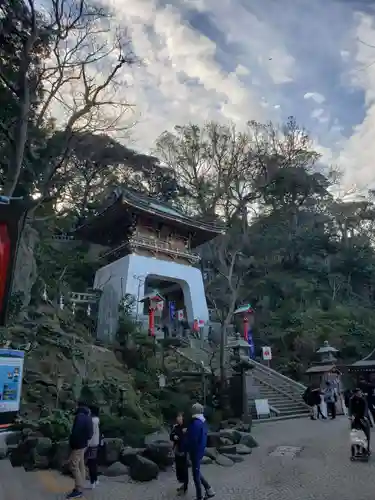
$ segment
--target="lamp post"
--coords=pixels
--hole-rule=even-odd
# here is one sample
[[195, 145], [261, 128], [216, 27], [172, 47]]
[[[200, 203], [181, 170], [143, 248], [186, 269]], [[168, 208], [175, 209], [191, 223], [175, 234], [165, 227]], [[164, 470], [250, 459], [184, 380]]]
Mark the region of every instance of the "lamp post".
[[254, 311], [250, 303], [245, 305], [241, 306], [235, 310], [233, 314], [239, 316], [243, 318], [243, 337], [247, 344], [250, 349], [250, 353], [251, 357], [254, 357], [254, 345], [251, 330], [254, 320]]
[[157, 309], [161, 311], [164, 303], [164, 299], [158, 291], [154, 290], [154, 291], [144, 296], [139, 302], [144, 303], [148, 306], [148, 316], [149, 314], [148, 331], [149, 335], [155, 338], [155, 312]]

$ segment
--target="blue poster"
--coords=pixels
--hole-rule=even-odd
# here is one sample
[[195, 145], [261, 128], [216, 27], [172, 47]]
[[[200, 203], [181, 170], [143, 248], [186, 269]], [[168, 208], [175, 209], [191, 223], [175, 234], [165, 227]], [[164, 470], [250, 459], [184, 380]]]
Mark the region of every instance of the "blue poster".
[[252, 329], [250, 328], [248, 331], [248, 341], [250, 353], [250, 358], [253, 359], [255, 358], [255, 348], [254, 344], [253, 339]]
[[7, 412], [15, 412], [19, 410], [21, 397], [24, 355], [23, 351], [8, 349], [0, 349], [0, 413]]
[[176, 305], [175, 301], [170, 301], [169, 304], [169, 309], [170, 319], [173, 320], [176, 318]]

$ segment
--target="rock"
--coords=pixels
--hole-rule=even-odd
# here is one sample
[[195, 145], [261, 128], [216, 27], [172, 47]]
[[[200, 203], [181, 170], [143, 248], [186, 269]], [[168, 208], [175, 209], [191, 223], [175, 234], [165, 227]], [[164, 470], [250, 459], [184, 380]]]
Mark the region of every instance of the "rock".
[[212, 464], [213, 463], [213, 459], [207, 456], [204, 456], [201, 461], [201, 464], [204, 465]]
[[23, 433], [20, 431], [15, 431], [8, 434], [7, 433], [6, 439], [5, 441], [8, 446], [11, 445], [17, 445], [20, 443], [23, 438]]
[[70, 450], [69, 441], [59, 441], [54, 444], [51, 455], [52, 455], [51, 462], [51, 467], [58, 470], [62, 472], [63, 471], [68, 469], [67, 465], [69, 460]]
[[231, 442], [236, 444], [239, 443], [241, 437], [241, 433], [238, 430], [234, 429], [223, 429], [219, 431], [220, 436], [223, 438], [229, 439]]
[[37, 438], [36, 446], [32, 448], [30, 455], [30, 463], [31, 469], [48, 469], [49, 467], [52, 449], [53, 449], [52, 440], [46, 437]]
[[239, 455], [231, 454], [224, 454], [224, 456], [228, 458], [234, 462], [235, 463], [243, 462], [244, 461], [244, 457]]
[[8, 448], [5, 442], [0, 444], [0, 460], [5, 459], [7, 456], [8, 452]]
[[123, 448], [123, 443], [122, 439], [118, 438], [105, 438], [103, 441], [104, 446], [103, 459], [105, 465], [110, 465], [118, 461], [119, 461], [120, 455]]
[[252, 436], [250, 433], [241, 432], [241, 437], [239, 443], [239, 444], [243, 444], [251, 448], [253, 448], [258, 447], [258, 443], [256, 441]]
[[219, 465], [225, 467], [230, 467], [234, 465], [234, 462], [230, 459], [224, 455], [220, 455], [220, 453], [216, 458], [215, 462]]
[[205, 456], [211, 458], [213, 460], [215, 460], [218, 454], [218, 452], [216, 448], [210, 448], [210, 447], [205, 449]]
[[122, 464], [121, 462], [116, 462], [114, 463], [108, 467], [104, 474], [105, 476], [112, 477], [116, 477], [120, 476], [127, 475], [129, 471], [127, 466]]
[[174, 459], [172, 446], [171, 442], [156, 441], [149, 445], [148, 445], [143, 453], [143, 456], [156, 463], [161, 470], [165, 470], [169, 466], [170, 466], [174, 463]]
[[224, 437], [220, 437], [220, 447], [224, 446], [233, 445], [233, 441], [230, 439]]
[[121, 451], [120, 458], [120, 462], [125, 465], [127, 466], [131, 466], [134, 461], [136, 456], [138, 455], [142, 455], [146, 449], [142, 448], [136, 448], [126, 447]]
[[129, 470], [131, 478], [137, 481], [145, 482], [150, 481], [157, 478], [159, 471], [158, 466], [152, 461], [142, 456], [136, 455], [135, 459], [131, 466]]
[[237, 444], [236, 447], [236, 454], [241, 455], [247, 455], [252, 453], [252, 449], [245, 445], [241, 444]]
[[237, 431], [248, 433], [251, 433], [252, 424], [250, 423], [241, 423], [235, 427]]
[[216, 448], [220, 447], [221, 443], [221, 437], [219, 432], [208, 432], [207, 439], [207, 447], [212, 448]]
[[41, 469], [45, 469], [49, 467], [53, 447], [51, 439], [43, 437], [28, 437], [13, 450], [10, 458], [13, 466], [24, 466], [25, 470]]
[[236, 445], [232, 444], [232, 445], [223, 446], [218, 449], [220, 450], [218, 450], [220, 454], [235, 454], [236, 452]]
[[145, 446], [148, 446], [156, 442], [170, 442], [170, 439], [169, 432], [163, 429], [162, 430], [152, 433], [146, 436], [144, 440]]

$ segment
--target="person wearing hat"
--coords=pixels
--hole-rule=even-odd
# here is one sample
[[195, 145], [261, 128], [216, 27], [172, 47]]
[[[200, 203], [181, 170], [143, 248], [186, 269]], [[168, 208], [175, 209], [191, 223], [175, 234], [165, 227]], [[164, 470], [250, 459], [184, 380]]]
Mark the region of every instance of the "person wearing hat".
[[187, 447], [191, 462], [193, 479], [196, 491], [196, 500], [203, 500], [202, 491], [202, 484], [205, 490], [205, 494], [204, 499], [212, 498], [215, 494], [212, 488], [202, 475], [200, 469], [201, 463], [207, 443], [207, 436], [208, 430], [206, 421], [204, 415], [204, 409], [202, 405], [197, 403], [192, 406], [192, 419], [187, 431]]

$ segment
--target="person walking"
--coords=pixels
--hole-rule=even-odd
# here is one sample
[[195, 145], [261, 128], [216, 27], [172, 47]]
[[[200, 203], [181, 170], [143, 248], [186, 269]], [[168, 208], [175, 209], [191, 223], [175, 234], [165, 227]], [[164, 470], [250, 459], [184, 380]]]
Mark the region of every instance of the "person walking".
[[90, 411], [84, 403], [80, 402], [77, 408], [75, 417], [70, 436], [69, 441], [71, 452], [69, 460], [71, 470], [74, 480], [74, 489], [65, 497], [68, 499], [82, 498], [86, 473], [85, 464], [85, 452], [89, 442], [93, 435], [93, 424]]
[[88, 444], [86, 455], [86, 460], [89, 474], [90, 486], [89, 484], [90, 489], [94, 489], [98, 484], [98, 451], [100, 443], [100, 429], [99, 408], [95, 406], [90, 406], [93, 429], [93, 434]]
[[181, 485], [177, 490], [177, 494], [186, 494], [188, 489], [189, 477], [188, 467], [187, 448], [187, 430], [184, 424], [184, 418], [183, 413], [179, 413], [176, 419], [176, 423], [171, 431], [170, 438], [172, 442], [175, 455], [175, 461], [177, 481], [181, 483]]
[[350, 400], [349, 405], [349, 417], [351, 421], [351, 429], [357, 429], [362, 430], [365, 434], [367, 439], [368, 445], [367, 451], [370, 455], [370, 427], [367, 416], [368, 409], [367, 406], [367, 401], [360, 388], [356, 388]]
[[326, 387], [324, 391], [324, 399], [326, 403], [327, 407], [327, 414], [330, 415], [332, 420], [336, 418], [336, 407], [337, 395], [335, 390], [330, 381], [326, 381]]
[[207, 436], [208, 430], [204, 415], [204, 409], [202, 405], [197, 403], [192, 406], [192, 419], [187, 431], [187, 447], [191, 462], [193, 479], [196, 491], [196, 500], [203, 500], [202, 491], [202, 484], [205, 490], [205, 494], [204, 499], [214, 498], [215, 494], [209, 483], [205, 479], [201, 473], [200, 467], [207, 443]]

